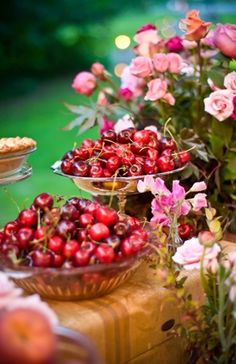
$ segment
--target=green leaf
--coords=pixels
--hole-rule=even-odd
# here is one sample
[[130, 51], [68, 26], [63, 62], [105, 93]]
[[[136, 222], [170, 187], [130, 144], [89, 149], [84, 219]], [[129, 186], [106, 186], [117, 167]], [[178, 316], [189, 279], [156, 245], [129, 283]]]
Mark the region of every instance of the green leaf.
[[206, 162], [209, 162], [209, 154], [204, 143], [195, 132], [191, 129], [183, 128], [180, 133], [181, 140], [183, 145], [188, 148], [193, 148], [191, 152], [193, 154], [197, 157]]
[[220, 122], [214, 119], [213, 118], [211, 128], [212, 136], [218, 136], [223, 141], [225, 146], [228, 147], [232, 139], [233, 132], [233, 128], [232, 123], [230, 123], [227, 121]]
[[90, 107], [79, 105], [80, 106], [76, 105], [72, 105], [65, 103], [63, 104], [72, 112], [76, 114], [82, 114], [86, 112], [89, 108]]
[[236, 155], [235, 158], [229, 161], [223, 168], [221, 174], [223, 177], [224, 181], [236, 180]]
[[67, 124], [62, 130], [66, 131], [71, 130], [76, 127], [79, 127], [86, 119], [86, 115], [82, 115], [80, 116]]

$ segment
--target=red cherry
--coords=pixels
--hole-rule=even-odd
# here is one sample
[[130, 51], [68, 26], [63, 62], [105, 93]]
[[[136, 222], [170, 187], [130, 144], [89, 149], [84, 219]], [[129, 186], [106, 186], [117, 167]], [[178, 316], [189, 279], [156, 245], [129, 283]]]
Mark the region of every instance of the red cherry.
[[133, 165], [129, 167], [128, 171], [128, 175], [129, 177], [136, 176], [140, 176], [144, 174], [142, 166], [139, 164], [133, 164]]
[[73, 159], [73, 153], [72, 152], [74, 151], [70, 151], [66, 153], [65, 153], [62, 158], [62, 161], [67, 160]]
[[129, 238], [127, 238], [123, 240], [120, 245], [120, 250], [122, 254], [124, 257], [128, 257], [134, 254], [133, 250], [133, 246], [132, 243]]
[[160, 147], [160, 142], [156, 139], [158, 138], [151, 137], [150, 141], [147, 143], [147, 146], [150, 147], [157, 149], [161, 148]]
[[173, 160], [172, 161], [169, 157], [165, 156], [163, 156], [159, 158], [157, 162], [159, 170], [161, 171], [159, 172], [167, 172], [173, 170], [175, 167]]
[[81, 215], [79, 219], [79, 223], [80, 227], [85, 228], [93, 224], [94, 223], [94, 219], [93, 215], [88, 213], [85, 213]]
[[131, 142], [132, 142], [132, 137], [135, 131], [134, 127], [129, 129], [125, 129], [119, 132], [117, 136], [117, 141], [122, 144], [127, 144]]
[[103, 146], [103, 144], [104, 144], [102, 140], [96, 140], [94, 143], [94, 147], [93, 147], [95, 152], [100, 152], [102, 150]]
[[116, 235], [118, 235], [120, 237], [125, 237], [128, 233], [130, 229], [130, 225], [126, 222], [121, 221], [117, 222], [114, 226], [113, 229]]
[[161, 158], [163, 156], [171, 157], [173, 152], [172, 149], [167, 148], [163, 150], [161, 154]]
[[52, 257], [51, 266], [55, 268], [60, 268], [63, 264], [65, 260], [65, 258], [60, 254], [52, 254]]
[[73, 259], [73, 265], [76, 267], [83, 267], [88, 265], [90, 260], [90, 256], [89, 252], [85, 249], [80, 249], [74, 254]]
[[95, 223], [89, 230], [89, 234], [92, 240], [99, 241], [104, 239], [108, 237], [110, 234], [109, 228], [103, 223]]
[[34, 233], [33, 229], [32, 229], [28, 227], [24, 227], [18, 230], [17, 237], [18, 245], [20, 248], [21, 249], [25, 249], [29, 247], [30, 240], [31, 241], [32, 241], [34, 237]]
[[49, 210], [44, 214], [42, 222], [47, 225], [51, 227], [57, 225], [58, 221], [59, 221], [61, 216], [60, 215], [60, 209], [58, 208], [51, 208], [53, 209]]
[[50, 194], [46, 193], [41, 193], [34, 199], [33, 204], [36, 208], [38, 208], [42, 210], [51, 209], [53, 205], [53, 198]]
[[156, 174], [158, 172], [158, 168], [156, 160], [149, 159], [145, 159], [143, 167], [143, 170], [145, 174]]
[[72, 154], [75, 160], [87, 160], [85, 159], [89, 158], [89, 153], [88, 149], [80, 147], [77, 148], [72, 151]]
[[96, 165], [92, 165], [89, 172], [89, 176], [94, 178], [98, 178], [103, 177], [103, 168], [100, 166]]
[[99, 203], [95, 202], [91, 202], [84, 210], [84, 213], [88, 213], [94, 215], [97, 208], [100, 206]]
[[190, 238], [191, 234], [191, 228], [189, 224], [180, 224], [178, 228], [178, 232], [181, 239], [186, 240]]
[[76, 207], [72, 204], [70, 203], [66, 203], [66, 204], [62, 206], [61, 211], [61, 218], [64, 220], [69, 220], [73, 221], [78, 220], [79, 216], [79, 212]]
[[12, 221], [10, 222], [9, 222], [5, 225], [4, 230], [2, 234], [4, 234], [4, 237], [7, 238], [12, 236], [16, 234], [20, 227], [18, 222], [16, 221]]
[[4, 234], [1, 230], [0, 232], [0, 245], [3, 244], [4, 240]]
[[86, 148], [90, 149], [88, 148], [93, 148], [94, 146], [94, 142], [93, 140], [88, 138], [89, 139], [84, 139], [82, 143], [81, 144], [82, 147]]
[[21, 226], [30, 226], [28, 227], [35, 226], [37, 223], [37, 213], [34, 211], [30, 209], [26, 209], [21, 211], [18, 217], [18, 220]]
[[131, 165], [135, 162], [135, 158], [134, 154], [130, 151], [126, 151], [128, 152], [124, 152], [121, 158], [121, 164], [130, 166]]
[[167, 148], [172, 150], [173, 151], [177, 149], [177, 147], [175, 141], [171, 138], [169, 137], [165, 137], [161, 139], [161, 148], [162, 150], [167, 149]]
[[74, 255], [79, 249], [79, 243], [75, 240], [69, 240], [69, 242], [68, 240], [64, 246], [63, 251], [63, 253], [64, 257], [68, 259], [71, 259]]
[[145, 154], [147, 150], [147, 146], [144, 143], [140, 142], [135, 142], [131, 144], [131, 151], [135, 154], [139, 155], [143, 155]]
[[145, 159], [143, 156], [135, 156], [135, 164], [141, 164], [139, 165], [143, 166]]
[[147, 149], [145, 154], [147, 159], [155, 160], [156, 161], [159, 155], [158, 156], [158, 151], [156, 149], [152, 148], [149, 148]]
[[118, 169], [121, 164], [121, 159], [117, 156], [116, 155], [109, 157], [106, 164], [106, 168], [111, 172], [113, 173]]
[[66, 201], [66, 202], [75, 206], [75, 207], [79, 207], [78, 206], [80, 199], [77, 197], [71, 197], [71, 198]]
[[77, 240], [82, 243], [84, 241], [87, 239], [87, 230], [85, 229], [79, 229], [77, 233]]
[[105, 144], [109, 144], [111, 142], [116, 142], [117, 137], [116, 133], [113, 129], [109, 129], [109, 130], [104, 131], [102, 134], [101, 138], [104, 143], [105, 141]]
[[95, 217], [98, 222], [103, 223], [107, 225], [114, 225], [118, 220], [118, 216], [117, 212], [113, 209], [105, 206], [101, 206], [97, 208], [95, 212]]
[[141, 131], [136, 131], [133, 136], [133, 140], [136, 142], [140, 142], [146, 144], [150, 141], [150, 132], [149, 134], [148, 130], [139, 130]]
[[83, 213], [84, 211], [87, 207], [88, 206], [91, 204], [91, 201], [87, 199], [83, 198], [80, 198], [79, 200], [78, 198], [77, 207], [79, 209], [80, 213]]
[[125, 218], [126, 223], [128, 223], [131, 228], [132, 231], [140, 227], [140, 225], [139, 220], [135, 217], [129, 216]]
[[58, 224], [56, 228], [56, 234], [63, 238], [67, 238], [73, 236], [76, 230], [76, 226], [72, 221], [68, 220], [61, 220]]
[[187, 164], [185, 163], [189, 162], [190, 158], [190, 155], [188, 151], [182, 151], [178, 153], [178, 155], [180, 159], [182, 164]]
[[133, 234], [128, 238], [130, 243], [132, 246], [132, 252], [135, 253], [142, 249], [145, 244], [145, 241], [141, 235], [137, 234]]
[[119, 236], [115, 235], [110, 235], [109, 237], [104, 240], [106, 244], [107, 244], [113, 248], [114, 249], [116, 249], [120, 244], [121, 240]]
[[132, 235], [135, 235], [141, 237], [143, 240], [144, 241], [146, 242], [148, 239], [148, 233], [143, 229], [140, 226], [138, 227], [134, 229], [133, 228]]
[[52, 257], [51, 253], [47, 252], [48, 251], [39, 250], [35, 250], [32, 255], [32, 258], [33, 266], [39, 267], [43, 267], [45, 268], [50, 266], [52, 261]]
[[106, 160], [113, 156], [115, 156], [115, 152], [112, 146], [111, 145], [107, 145], [105, 146], [104, 146], [101, 152], [100, 157], [106, 159]]
[[92, 159], [89, 161], [89, 165], [92, 166], [96, 166], [103, 167], [103, 162], [102, 161], [97, 159], [96, 157], [95, 159]]
[[87, 250], [89, 252], [90, 256], [93, 254], [95, 250], [97, 245], [90, 241], [84, 241], [81, 245], [81, 249]]
[[52, 252], [57, 254], [61, 253], [65, 244], [63, 240], [60, 236], [52, 236], [49, 240], [48, 245], [48, 249], [52, 251]]
[[39, 227], [35, 230], [34, 239], [37, 240], [42, 241], [40, 240], [45, 240], [47, 236], [48, 229], [49, 228], [45, 226], [41, 226]]
[[61, 169], [64, 174], [68, 174], [70, 175], [72, 174], [72, 170], [73, 160], [63, 160], [61, 164]]
[[97, 248], [95, 252], [95, 255], [99, 262], [103, 264], [107, 264], [113, 262], [115, 258], [115, 254], [114, 249], [110, 246], [106, 244], [100, 244]]
[[88, 176], [89, 172], [89, 168], [88, 164], [84, 161], [82, 161], [78, 160], [80, 161], [75, 161], [72, 165], [72, 166], [71, 170], [73, 175], [77, 176], [81, 176], [83, 177]]
[[104, 167], [103, 172], [104, 177], [105, 177], [109, 178], [113, 176], [113, 172], [109, 171], [106, 167], [105, 169]]

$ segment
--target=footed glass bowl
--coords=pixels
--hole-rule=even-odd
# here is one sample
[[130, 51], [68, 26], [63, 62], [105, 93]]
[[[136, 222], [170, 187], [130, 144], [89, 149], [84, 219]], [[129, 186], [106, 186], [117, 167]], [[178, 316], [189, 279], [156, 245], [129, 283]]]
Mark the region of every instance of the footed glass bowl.
[[14, 281], [16, 285], [22, 288], [29, 293], [37, 293], [41, 296], [46, 298], [58, 300], [78, 300], [94, 298], [109, 293], [129, 279], [141, 263], [141, 258], [148, 254], [150, 248], [147, 246], [132, 256], [121, 261], [108, 264], [95, 264], [84, 267], [72, 268], [42, 268], [13, 265], [6, 256], [0, 255], [0, 270], [4, 271]]
[[7, 177], [12, 175], [18, 172], [26, 161], [28, 157], [28, 155], [35, 151], [37, 149], [35, 146], [35, 148], [24, 151], [22, 151], [14, 153], [9, 153], [5, 155], [1, 155], [0, 158], [0, 178]]

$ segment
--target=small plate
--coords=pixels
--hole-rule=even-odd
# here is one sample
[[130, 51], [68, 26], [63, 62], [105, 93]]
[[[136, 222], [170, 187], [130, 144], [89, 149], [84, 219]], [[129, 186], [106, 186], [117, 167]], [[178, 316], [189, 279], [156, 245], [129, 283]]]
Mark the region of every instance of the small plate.
[[11, 184], [25, 179], [31, 176], [32, 174], [32, 167], [28, 163], [24, 163], [18, 171], [13, 174], [6, 176], [1, 176], [0, 174], [0, 186], [5, 185]]

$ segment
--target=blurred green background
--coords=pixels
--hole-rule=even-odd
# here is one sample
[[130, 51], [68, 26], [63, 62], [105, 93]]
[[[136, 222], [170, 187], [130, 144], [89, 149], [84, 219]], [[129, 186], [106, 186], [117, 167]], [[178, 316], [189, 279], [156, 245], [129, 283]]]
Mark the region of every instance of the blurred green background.
[[236, 1], [199, 1], [176, 0], [165, 1], [143, 0], [120, 0], [116, 2], [108, 0], [42, 0], [38, 2], [27, 0], [10, 0], [1, 4], [0, 39], [0, 75], [1, 79], [0, 98], [0, 137], [11, 136], [29, 136], [37, 140], [38, 150], [30, 156], [29, 160], [33, 167], [33, 176], [27, 180], [0, 188], [0, 227], [6, 222], [15, 218], [17, 214], [17, 208], [21, 208], [30, 204], [35, 195], [44, 191], [68, 196], [81, 194], [71, 181], [55, 175], [50, 170], [50, 166], [76, 143], [87, 137], [97, 138], [98, 132], [96, 128], [78, 137], [76, 129], [69, 132], [61, 131], [67, 122], [73, 119], [73, 115], [64, 107], [64, 102], [79, 104], [85, 101], [84, 97], [74, 93], [71, 87], [72, 78], [81, 70], [89, 68], [94, 61], [101, 61], [112, 73], [116, 63], [128, 63], [133, 55], [129, 49], [121, 50], [115, 47], [114, 40], [119, 34], [125, 34], [132, 38], [135, 31], [144, 23], [153, 23], [168, 32], [176, 27], [188, 8], [200, 9], [202, 18], [215, 22], [236, 23]]

